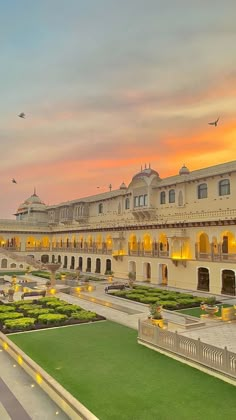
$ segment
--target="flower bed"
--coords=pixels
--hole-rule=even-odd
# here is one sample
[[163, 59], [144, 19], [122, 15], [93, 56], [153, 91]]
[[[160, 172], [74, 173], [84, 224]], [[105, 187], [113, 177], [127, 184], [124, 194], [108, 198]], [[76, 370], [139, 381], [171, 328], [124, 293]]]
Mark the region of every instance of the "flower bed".
[[104, 320], [105, 318], [93, 312], [85, 310], [78, 305], [70, 304], [67, 302], [54, 297], [46, 297], [27, 301], [27, 303], [23, 301], [18, 301], [6, 304], [0, 301], [0, 330], [6, 334], [14, 332], [26, 331], [51, 327], [76, 324]]
[[147, 286], [134, 286], [133, 289], [129, 290], [116, 291], [109, 293], [115, 296], [120, 297], [142, 303], [147, 304], [153, 304], [158, 302], [164, 309], [173, 310], [195, 307], [199, 307], [201, 302], [203, 301], [203, 297], [198, 297], [190, 294], [178, 292], [171, 291], [155, 288], [151, 288]]

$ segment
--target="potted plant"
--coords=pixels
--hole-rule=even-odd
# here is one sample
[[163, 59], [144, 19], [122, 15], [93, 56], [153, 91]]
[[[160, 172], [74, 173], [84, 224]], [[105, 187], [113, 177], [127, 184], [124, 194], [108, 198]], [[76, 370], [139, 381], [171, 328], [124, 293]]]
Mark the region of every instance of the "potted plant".
[[216, 300], [215, 296], [211, 296], [207, 298], [206, 298], [203, 305], [201, 305], [201, 308], [204, 309], [207, 314], [208, 317], [210, 318], [214, 318], [216, 313], [217, 313], [219, 309], [217, 305], [216, 304]]
[[163, 328], [163, 318], [161, 313], [162, 309], [162, 306], [157, 302], [155, 303], [150, 305], [150, 312], [152, 324], [155, 325], [160, 326], [158, 327]]

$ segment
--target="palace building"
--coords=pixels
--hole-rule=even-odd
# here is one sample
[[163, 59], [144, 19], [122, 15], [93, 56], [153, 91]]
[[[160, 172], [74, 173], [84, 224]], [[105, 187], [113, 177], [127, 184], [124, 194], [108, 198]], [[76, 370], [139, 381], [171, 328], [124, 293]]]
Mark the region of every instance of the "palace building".
[[64, 269], [78, 269], [84, 272], [102, 274], [113, 272], [115, 277], [126, 280], [131, 272], [138, 282], [145, 281], [157, 285], [167, 285], [183, 289], [204, 291], [216, 294], [235, 295], [236, 249], [236, 161], [191, 171], [184, 165], [177, 175], [163, 178], [150, 165], [134, 175], [128, 186], [122, 183], [118, 189], [49, 206], [45, 205], [35, 192], [20, 205], [15, 214], [17, 220], [0, 220], [0, 270], [25, 268], [24, 259], [19, 257], [32, 256], [36, 261], [49, 262], [61, 262]]

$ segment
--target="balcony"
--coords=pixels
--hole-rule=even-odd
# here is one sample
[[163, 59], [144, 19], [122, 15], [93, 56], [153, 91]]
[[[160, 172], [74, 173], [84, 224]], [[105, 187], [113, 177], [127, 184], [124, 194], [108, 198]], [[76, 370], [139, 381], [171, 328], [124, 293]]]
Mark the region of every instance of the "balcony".
[[140, 221], [151, 220], [156, 214], [156, 209], [152, 208], [154, 207], [140, 206], [142, 207], [135, 207], [132, 211], [132, 213], [136, 220]]

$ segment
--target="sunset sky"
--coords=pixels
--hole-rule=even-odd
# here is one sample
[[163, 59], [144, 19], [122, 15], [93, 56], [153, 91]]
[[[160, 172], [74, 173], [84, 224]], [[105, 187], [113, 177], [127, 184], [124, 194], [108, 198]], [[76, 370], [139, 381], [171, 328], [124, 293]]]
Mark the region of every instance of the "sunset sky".
[[[38, 195], [47, 204], [53, 204], [107, 191], [109, 183], [116, 190], [123, 181], [128, 185], [134, 175], [146, 164], [159, 172], [161, 178], [177, 174], [183, 163], [191, 170], [236, 160], [236, 0], [180, 0], [176, 1], [148, 0], [0, 0], [0, 132], [1, 146], [0, 191], [1, 197], [0, 218], [12, 218], [19, 204], [32, 194], [35, 186]], [[207, 124], [220, 116], [218, 128]], [[26, 112], [26, 120], [17, 116], [21, 112]], [[17, 185], [11, 182], [12, 176], [18, 181]]]

